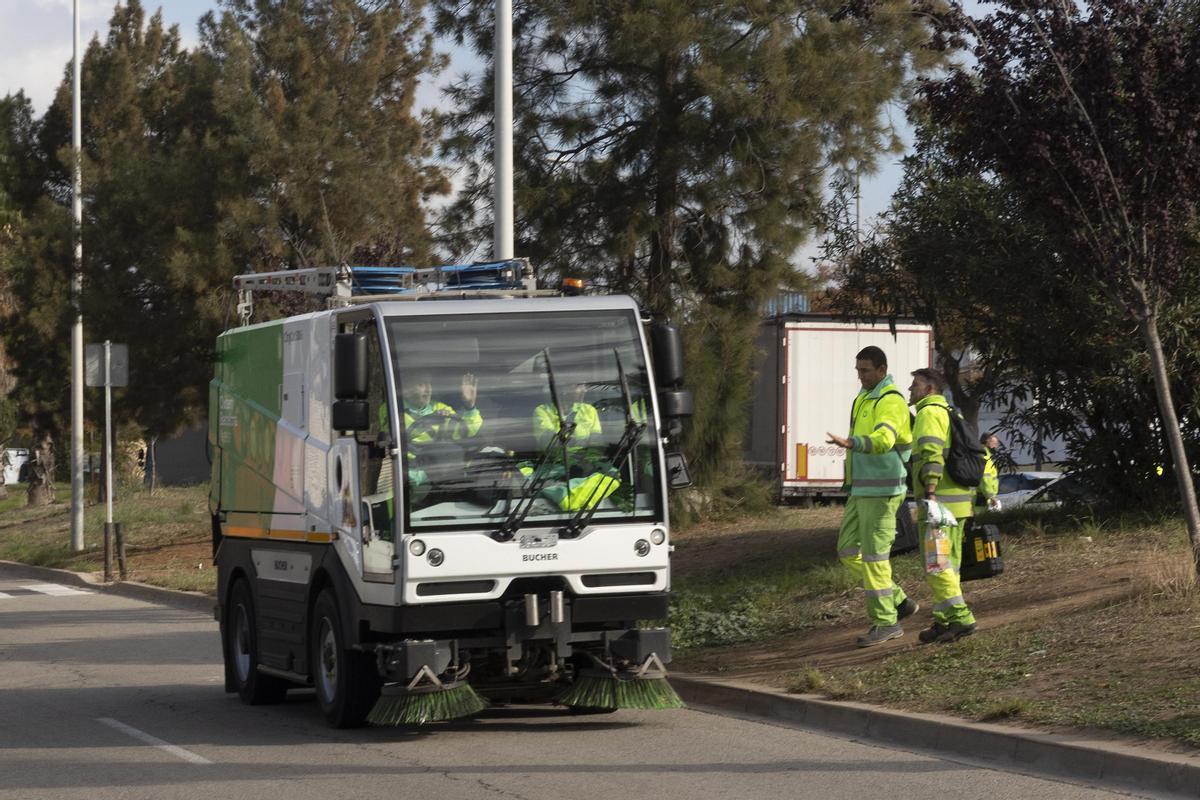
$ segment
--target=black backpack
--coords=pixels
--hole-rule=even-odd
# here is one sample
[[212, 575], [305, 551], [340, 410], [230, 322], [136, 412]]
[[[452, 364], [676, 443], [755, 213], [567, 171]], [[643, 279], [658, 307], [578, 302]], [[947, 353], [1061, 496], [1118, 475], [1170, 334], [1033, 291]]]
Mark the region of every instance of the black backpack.
[[958, 410], [946, 405], [931, 404], [948, 412], [951, 441], [945, 465], [947, 474], [959, 485], [966, 488], [976, 487], [981, 483], [984, 472], [986, 450], [980, 442], [976, 426], [966, 422]]

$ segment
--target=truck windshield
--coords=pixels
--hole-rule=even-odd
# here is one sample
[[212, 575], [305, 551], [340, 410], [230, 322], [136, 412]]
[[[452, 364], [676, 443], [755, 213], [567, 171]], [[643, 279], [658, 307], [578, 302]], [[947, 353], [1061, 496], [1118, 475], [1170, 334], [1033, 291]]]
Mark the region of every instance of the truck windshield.
[[618, 311], [391, 317], [387, 323], [401, 409], [406, 529], [500, 527], [520, 516], [525, 526], [560, 525], [584, 512], [596, 523], [660, 519], [661, 497], [655, 432], [646, 364], [634, 312]]

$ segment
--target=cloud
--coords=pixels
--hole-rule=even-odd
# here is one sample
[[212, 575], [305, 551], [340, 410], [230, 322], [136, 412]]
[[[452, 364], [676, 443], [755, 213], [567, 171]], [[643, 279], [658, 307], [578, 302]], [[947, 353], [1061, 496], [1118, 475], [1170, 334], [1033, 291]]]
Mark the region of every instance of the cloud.
[[[0, 96], [23, 89], [33, 104], [35, 113], [40, 114], [48, 107], [72, 57], [73, 0], [26, 0], [22, 2], [0, 3]], [[183, 46], [192, 48], [197, 42], [196, 24], [201, 15], [215, 6], [217, 0], [173, 0], [162, 8], [166, 24], [179, 24]], [[116, 0], [80, 0], [80, 24], [81, 46], [85, 48], [94, 34], [105, 36]], [[147, 2], [147, 16], [153, 14], [157, 6]]]

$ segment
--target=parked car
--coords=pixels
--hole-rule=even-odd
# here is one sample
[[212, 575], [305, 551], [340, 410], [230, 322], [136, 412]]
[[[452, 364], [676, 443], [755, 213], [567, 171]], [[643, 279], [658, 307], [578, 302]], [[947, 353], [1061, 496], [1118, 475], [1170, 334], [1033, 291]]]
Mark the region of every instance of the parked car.
[[1062, 478], [1064, 473], [1044, 471], [1020, 471], [1004, 474], [999, 476], [998, 498], [1003, 509], [1007, 510], [1021, 507], [1030, 501], [1033, 496]]
[[3, 469], [3, 481], [5, 485], [15, 484], [27, 481], [28, 463], [30, 459], [30, 451], [25, 448], [7, 448]]
[[1035, 492], [1027, 498], [1024, 507], [1038, 506], [1045, 508], [1067, 505], [1076, 506], [1089, 506], [1100, 502], [1101, 497], [1096, 487], [1095, 476], [1089, 476], [1082, 471], [1064, 474]]

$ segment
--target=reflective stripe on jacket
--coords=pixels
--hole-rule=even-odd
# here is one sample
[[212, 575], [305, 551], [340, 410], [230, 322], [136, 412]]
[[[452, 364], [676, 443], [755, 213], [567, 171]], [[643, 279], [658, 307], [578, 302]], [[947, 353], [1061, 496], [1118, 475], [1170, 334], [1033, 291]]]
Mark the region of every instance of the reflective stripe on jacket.
[[853, 403], [850, 436], [851, 448], [846, 460], [845, 483], [852, 495], [871, 496], [892, 496], [906, 492], [906, 464], [911, 454], [912, 436], [907, 402], [895, 385], [891, 375], [887, 375], [873, 390], [860, 392]]

